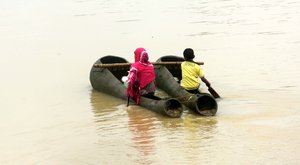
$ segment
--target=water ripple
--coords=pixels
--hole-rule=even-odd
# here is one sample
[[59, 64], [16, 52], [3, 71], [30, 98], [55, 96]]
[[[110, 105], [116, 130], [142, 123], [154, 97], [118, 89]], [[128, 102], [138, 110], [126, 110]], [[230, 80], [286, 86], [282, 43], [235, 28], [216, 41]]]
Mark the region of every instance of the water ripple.
[[194, 37], [200, 36], [215, 35], [223, 35], [228, 33], [225, 32], [199, 32], [201, 33], [197, 33], [185, 35], [185, 36]]
[[118, 20], [115, 22], [124, 23], [137, 22], [142, 21], [139, 19], [128, 19], [126, 20]]
[[266, 31], [262, 32], [258, 32], [255, 34], [264, 35], [281, 35], [286, 34], [284, 32], [274, 31]]
[[79, 17], [92, 16], [96, 16], [96, 13], [93, 13], [89, 14], [78, 14], [72, 15], [75, 17]]

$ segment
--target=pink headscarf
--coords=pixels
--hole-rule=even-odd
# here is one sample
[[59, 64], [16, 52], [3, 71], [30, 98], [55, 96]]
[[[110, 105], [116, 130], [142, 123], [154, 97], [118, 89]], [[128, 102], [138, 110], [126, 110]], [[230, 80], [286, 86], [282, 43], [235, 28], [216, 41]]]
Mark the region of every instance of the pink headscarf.
[[134, 51], [135, 57], [135, 62], [139, 62], [140, 60], [141, 53], [144, 51], [146, 51], [144, 48], [140, 47], [138, 48]]
[[149, 65], [151, 63], [147, 60], [149, 59], [148, 54], [146, 51], [142, 51], [141, 53], [139, 62], [145, 65]]

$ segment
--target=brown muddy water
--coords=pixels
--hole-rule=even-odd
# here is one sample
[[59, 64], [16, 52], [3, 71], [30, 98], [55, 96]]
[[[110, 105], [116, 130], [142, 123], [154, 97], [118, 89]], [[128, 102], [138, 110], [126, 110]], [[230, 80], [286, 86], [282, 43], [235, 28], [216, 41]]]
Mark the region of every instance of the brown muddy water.
[[[293, 0], [280, 1], [276, 0], [256, 0], [250, 1], [226, 0], [165, 0], [125, 1], [113, 0], [47, 0], [41, 1], [31, 0], [7, 1], [1, 0], [0, 5], [0, 72], [1, 76], [0, 87], [0, 164], [10, 165], [29, 164], [141, 164], [145, 165], [172, 164], [286, 164], [293, 165], [300, 164], [300, 66], [300, 30], [300, 2]], [[121, 56], [132, 62], [134, 48], [144, 46], [150, 54], [150, 61], [154, 61], [164, 55], [181, 55], [185, 47], [195, 48], [196, 61], [205, 61], [203, 68], [207, 78], [222, 97], [218, 101], [219, 109], [215, 117], [201, 117], [185, 110], [181, 118], [173, 119], [162, 116], [137, 106], [126, 107], [125, 100], [121, 100], [93, 90], [89, 81], [89, 71], [94, 62], [99, 58], [106, 55], [114, 55]], [[206, 86], [201, 86], [202, 91], [206, 91]]]

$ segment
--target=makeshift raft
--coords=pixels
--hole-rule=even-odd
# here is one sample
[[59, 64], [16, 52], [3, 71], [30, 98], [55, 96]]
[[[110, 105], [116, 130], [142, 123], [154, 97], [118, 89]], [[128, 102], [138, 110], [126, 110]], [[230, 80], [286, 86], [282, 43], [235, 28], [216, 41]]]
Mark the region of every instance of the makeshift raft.
[[[96, 61], [92, 67], [90, 73], [90, 82], [93, 88], [98, 91], [117, 97], [122, 99], [127, 100], [126, 92], [126, 88], [121, 80], [123, 76], [127, 76], [130, 67], [130, 63], [125, 59], [117, 56], [113, 56], [105, 56]], [[177, 118], [181, 116], [183, 112], [183, 107], [179, 100], [175, 98], [161, 98], [156, 96], [152, 98], [148, 98], [143, 96], [141, 96], [139, 105], [151, 111], [165, 115], [169, 117]], [[119, 65], [118, 67], [110, 67], [108, 66]], [[121, 66], [118, 64], [122, 64]]]
[[[156, 82], [157, 86], [171, 96], [176, 98], [183, 104], [195, 112], [201, 115], [208, 116], [212, 116], [216, 114], [218, 107], [216, 100], [210, 94], [206, 93], [195, 94], [191, 94], [181, 87], [179, 83], [182, 78], [181, 71], [181, 65], [156, 65], [155, 68], [156, 78]], [[163, 56], [157, 60], [158, 64], [160, 62], [164, 63], [169, 62], [175, 62], [179, 63], [184, 61], [185, 60], [181, 57], [174, 56], [170, 55], [171, 56]]]

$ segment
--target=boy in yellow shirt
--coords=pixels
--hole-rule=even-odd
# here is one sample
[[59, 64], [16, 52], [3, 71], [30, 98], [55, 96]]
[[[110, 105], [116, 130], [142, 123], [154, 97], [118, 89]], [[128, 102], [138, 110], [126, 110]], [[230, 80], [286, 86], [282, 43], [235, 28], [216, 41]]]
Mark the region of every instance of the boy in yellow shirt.
[[210, 84], [208, 80], [204, 77], [204, 73], [200, 66], [196, 63], [193, 60], [195, 56], [194, 53], [193, 49], [189, 48], [186, 48], [183, 53], [185, 61], [181, 64], [182, 76], [181, 84], [180, 85], [189, 92], [195, 94], [200, 93], [199, 90], [198, 91], [201, 82], [200, 79], [205, 83], [208, 88], [210, 87]]

